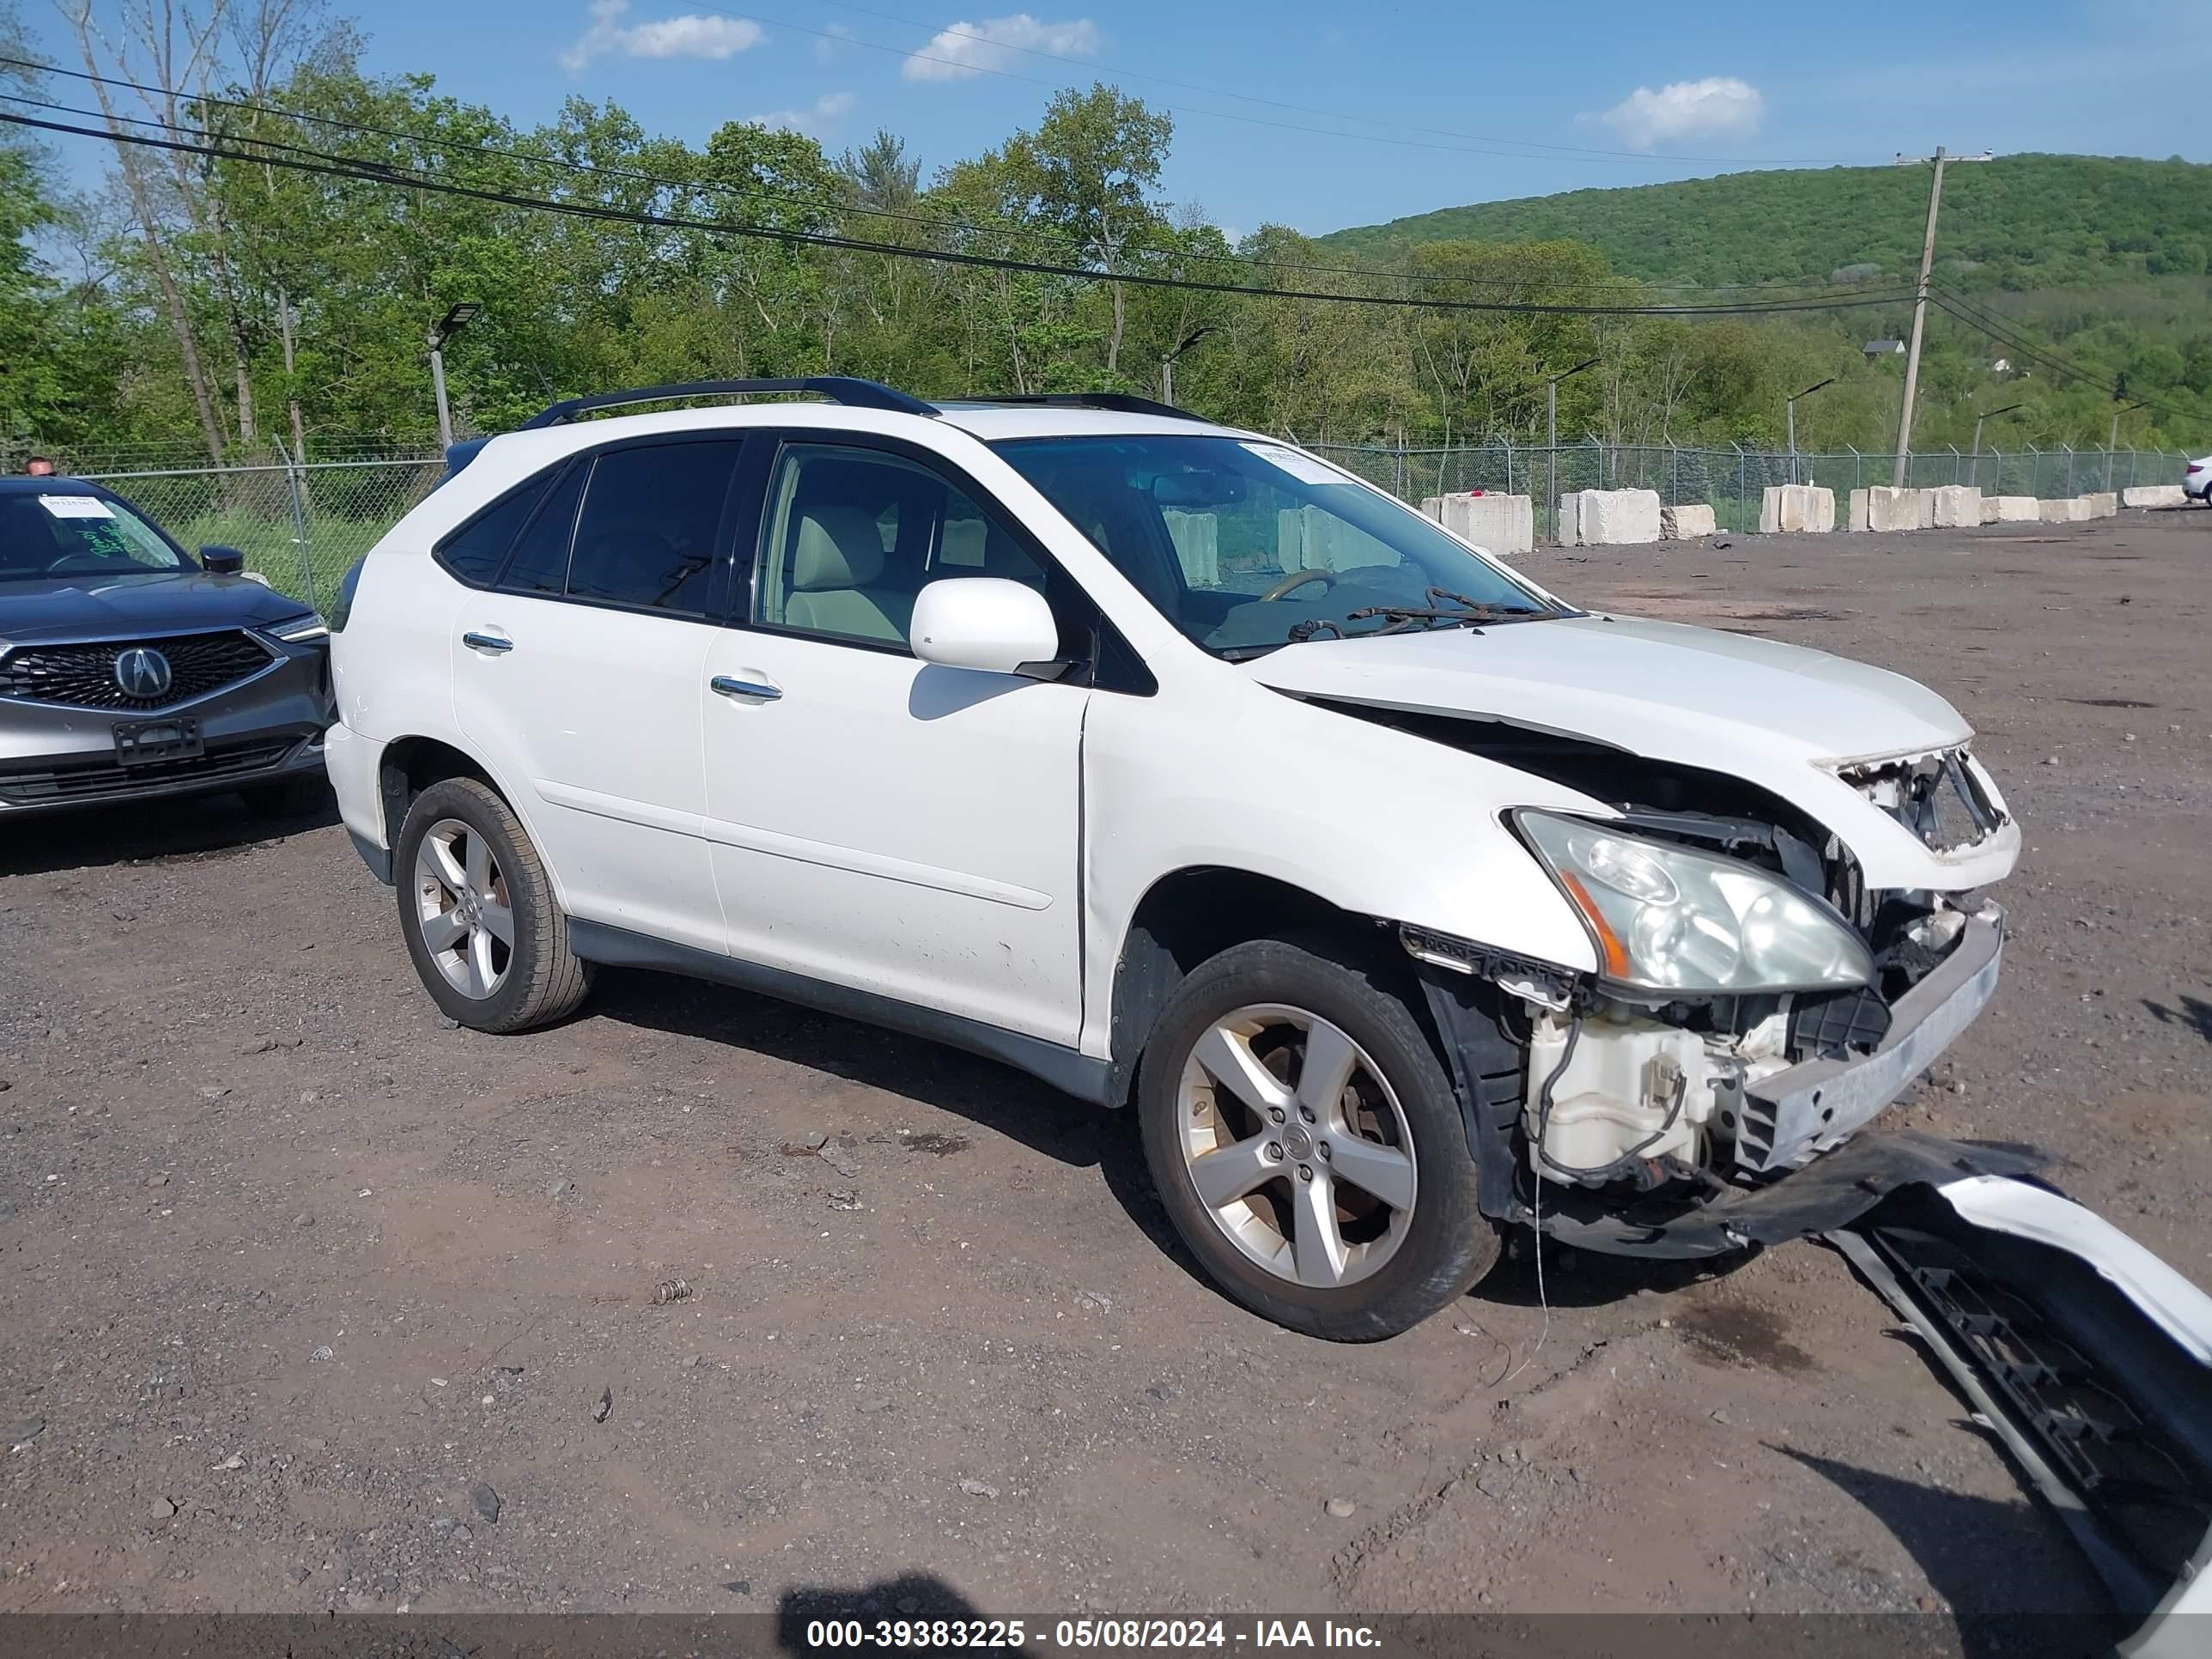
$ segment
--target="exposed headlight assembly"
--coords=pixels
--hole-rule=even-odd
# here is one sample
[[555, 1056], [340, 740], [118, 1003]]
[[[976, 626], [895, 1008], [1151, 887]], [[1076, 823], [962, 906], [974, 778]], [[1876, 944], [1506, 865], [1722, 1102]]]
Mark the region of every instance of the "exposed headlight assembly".
[[331, 631], [320, 617], [313, 612], [264, 626], [264, 631], [278, 640], [289, 643], [305, 643], [325, 639]]
[[1874, 969], [1864, 943], [1828, 905], [1785, 881], [1743, 862], [1620, 833], [1599, 824], [1531, 811], [1516, 815], [1518, 828], [1581, 915], [1596, 947], [1601, 978], [1626, 988], [1671, 994], [1730, 994], [1822, 989], [1865, 984]]

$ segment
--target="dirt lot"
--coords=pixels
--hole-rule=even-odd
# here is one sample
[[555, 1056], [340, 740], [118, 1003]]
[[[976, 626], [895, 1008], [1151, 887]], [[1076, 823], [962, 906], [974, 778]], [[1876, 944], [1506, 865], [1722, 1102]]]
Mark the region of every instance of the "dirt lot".
[[[2059, 1531], [1838, 1257], [1802, 1244], [1711, 1274], [1548, 1255], [1545, 1312], [1525, 1255], [1446, 1316], [1389, 1345], [1340, 1349], [1291, 1336], [1240, 1313], [1188, 1270], [1146, 1191], [1129, 1127], [986, 1062], [780, 1006], [650, 975], [608, 973], [582, 1018], [507, 1040], [442, 1027], [400, 949], [389, 897], [327, 824], [269, 837], [230, 804], [139, 819], [0, 829], [0, 1610], [771, 1610], [797, 1591], [860, 1591], [911, 1574], [989, 1612], [2076, 1609], [2099, 1596]], [[2212, 1283], [2212, 871], [2203, 858], [2212, 806], [2212, 513], [2173, 513], [2064, 528], [1769, 539], [1531, 559], [1538, 576], [1584, 602], [1771, 635], [1875, 660], [1933, 683], [1966, 709], [2029, 834], [2025, 866], [2001, 893], [2018, 925], [1998, 1005], [1893, 1121], [2049, 1149], [2057, 1179], [2199, 1280]], [[695, 1294], [655, 1306], [655, 1285], [679, 1276]]]

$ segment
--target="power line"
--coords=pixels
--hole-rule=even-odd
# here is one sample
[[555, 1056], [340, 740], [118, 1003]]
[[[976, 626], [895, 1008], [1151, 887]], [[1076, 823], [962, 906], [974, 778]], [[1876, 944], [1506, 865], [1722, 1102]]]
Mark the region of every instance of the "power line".
[[[824, 214], [851, 214], [922, 228], [941, 235], [973, 228], [966, 222], [872, 208], [860, 203], [711, 180], [673, 179], [624, 167], [580, 162], [532, 151], [425, 134], [209, 93], [195, 94], [0, 55], [0, 66], [33, 70], [137, 94], [292, 120], [344, 133], [375, 135], [434, 150], [478, 155], [554, 168], [582, 176], [618, 179], [674, 191], [710, 191], [740, 198], [787, 202]], [[1176, 249], [1171, 257], [1197, 263], [1386, 280], [1525, 291], [1528, 289], [1620, 287], [1678, 293], [1759, 293], [1782, 297], [1842, 290], [1815, 282], [1770, 284], [1648, 284], [1622, 276], [1585, 279], [1480, 278], [1367, 266], [1325, 265]], [[15, 94], [0, 94], [0, 97], [36, 108], [170, 131], [173, 125], [165, 118], [121, 115]], [[1081, 252], [1081, 243], [1061, 234], [1024, 226], [1023, 234]], [[222, 138], [222, 130], [180, 125], [173, 129]], [[246, 142], [298, 149], [259, 134], [247, 134]], [[327, 153], [308, 149], [303, 153], [320, 157]]]
[[[1511, 145], [1565, 157], [1601, 158], [1654, 163], [1688, 161], [1726, 165], [1804, 166], [1855, 165], [1840, 158], [1756, 158], [1703, 156], [1551, 144], [1539, 141], [1466, 133], [1249, 94], [1140, 70], [1133, 70], [1060, 52], [1000, 40], [957, 24], [938, 30], [919, 20], [841, 0], [829, 0], [840, 9], [929, 31], [932, 40], [950, 34], [1001, 51], [1065, 64], [1090, 72], [1148, 82], [1212, 96], [1334, 120], [1359, 122], [1474, 143]], [[858, 46], [980, 73], [1006, 74], [963, 60], [936, 57], [923, 52], [879, 46], [852, 35], [811, 29], [710, 5], [700, 9], [735, 18], [813, 33], [843, 45]], [[1533, 154], [1520, 159], [1547, 160], [1547, 154]]]
[[[2117, 378], [2108, 382], [2104, 375], [2039, 347], [2011, 331], [2021, 325], [2001, 320], [1948, 290], [1931, 289], [1930, 298], [1948, 314], [1977, 332], [2061, 377], [2069, 377], [2109, 392], [2116, 400], [2124, 393]], [[2185, 420], [2204, 422], [2212, 419], [2204, 410], [2190, 410], [2133, 392], [2124, 394], [2136, 398], [2136, 405]]]
[[1863, 296], [1850, 300], [1674, 306], [1480, 301], [1323, 292], [1265, 288], [1137, 271], [1111, 271], [943, 248], [923, 248], [817, 232], [624, 209], [602, 204], [543, 198], [404, 173], [392, 166], [287, 145], [281, 154], [256, 153], [228, 145], [112, 131], [0, 111], [0, 123], [49, 131], [445, 195], [590, 220], [718, 234], [961, 266], [1130, 285], [1268, 299], [1330, 301], [1384, 308], [1528, 314], [1696, 317], [1836, 310], [1896, 303], [1896, 295]]

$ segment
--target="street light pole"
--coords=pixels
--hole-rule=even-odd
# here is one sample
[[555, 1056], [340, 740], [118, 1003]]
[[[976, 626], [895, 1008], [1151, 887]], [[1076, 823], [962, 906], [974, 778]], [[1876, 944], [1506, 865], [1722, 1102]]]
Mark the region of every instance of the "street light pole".
[[[1892, 485], [1899, 489], [1905, 485], [1910, 454], [1910, 444], [1929, 291], [1936, 235], [1941, 194], [1946, 166], [1950, 161], [1990, 161], [1996, 158], [1989, 150], [1978, 156], [1952, 157], [1939, 145], [1933, 156], [1933, 174], [1924, 234], [1923, 257], [1919, 266], [1900, 414], [1898, 445]], [[1922, 159], [1898, 155], [1899, 164], [1917, 165]]]
[[1792, 483], [1799, 483], [1795, 418], [1795, 404], [1802, 398], [1808, 397], [1834, 383], [1833, 376], [1788, 398], [1786, 404], [1787, 447], [1791, 459]]
[[428, 342], [441, 448], [450, 448], [454, 441], [445, 375], [442, 349], [447, 341], [457, 334], [480, 313], [482, 306], [471, 301], [454, 303], [438, 324], [428, 332]]
[[1552, 516], [1553, 538], [1555, 544], [1559, 541], [1558, 499], [1556, 486], [1557, 441], [1557, 393], [1559, 382], [1595, 366], [1601, 359], [1594, 357], [1547, 379], [1547, 484], [1548, 505]]
[[1206, 324], [1200, 326], [1183, 337], [1162, 360], [1162, 401], [1171, 406], [1175, 404], [1174, 378], [1175, 364], [1179, 356], [1217, 330], [1217, 325]]
[[1969, 486], [1978, 486], [1978, 458], [1984, 421], [2018, 410], [2026, 404], [2017, 403], [1995, 410], [1984, 411], [1977, 414], [1972, 442], [1972, 458], [1970, 466]]
[[2120, 418], [2124, 414], [2144, 406], [2143, 402], [2138, 401], [2125, 404], [2115, 410], [2112, 418], [2104, 472], [2103, 489], [2108, 491], [2112, 489], [2112, 467]]

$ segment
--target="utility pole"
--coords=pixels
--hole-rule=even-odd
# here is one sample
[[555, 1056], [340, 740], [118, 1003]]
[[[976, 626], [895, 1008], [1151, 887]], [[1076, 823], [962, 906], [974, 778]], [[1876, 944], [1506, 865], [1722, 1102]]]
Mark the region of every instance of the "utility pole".
[[[1950, 157], [1945, 148], [1939, 146], [1933, 155], [1933, 172], [1922, 257], [1918, 274], [1900, 413], [1899, 436], [1892, 485], [1900, 489], [1906, 483], [1911, 430], [1929, 291], [1936, 242], [1941, 194], [1947, 162], [1952, 161], [1987, 162], [1996, 158], [1989, 149], [1976, 156]], [[1899, 165], [1918, 165], [1923, 159], [1899, 155], [1895, 159]]]

